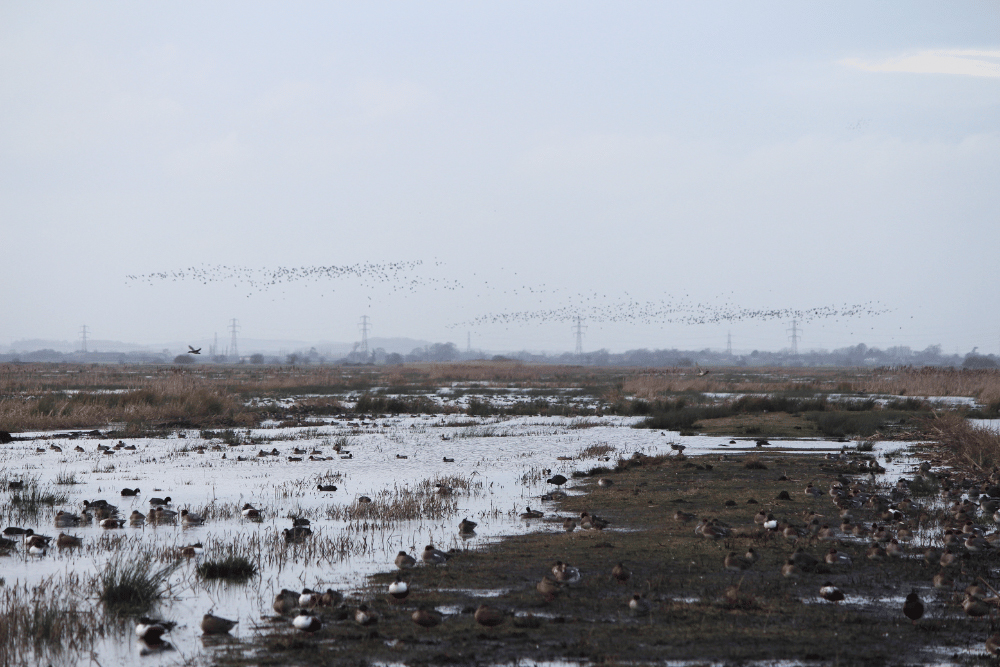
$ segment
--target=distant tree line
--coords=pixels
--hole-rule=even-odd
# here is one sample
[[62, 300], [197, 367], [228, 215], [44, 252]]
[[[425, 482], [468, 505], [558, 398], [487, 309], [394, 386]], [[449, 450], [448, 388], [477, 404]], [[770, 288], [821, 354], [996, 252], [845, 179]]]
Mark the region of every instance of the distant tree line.
[[409, 354], [389, 353], [381, 347], [365, 352], [357, 349], [340, 359], [327, 359], [313, 348], [280, 355], [251, 354], [238, 360], [221, 357], [204, 358], [185, 354], [173, 356], [168, 353], [130, 352], [116, 352], [64, 353], [49, 349], [0, 355], [0, 363], [35, 362], [80, 363], [151, 363], [155, 364], [234, 363], [268, 364], [272, 365], [349, 364], [395, 365], [405, 363], [433, 362], [437, 363], [479, 360], [508, 360], [532, 363], [601, 366], [664, 367], [760, 366], [787, 367], [939, 366], [972, 369], [1000, 368], [1000, 356], [979, 354], [976, 349], [965, 355], [943, 353], [940, 345], [933, 345], [919, 351], [902, 346], [881, 349], [860, 344], [830, 351], [812, 351], [794, 354], [787, 350], [774, 352], [755, 350], [747, 354], [733, 354], [705, 349], [698, 351], [671, 349], [637, 349], [614, 354], [605, 349], [579, 355], [571, 353], [551, 354], [523, 351], [497, 355], [476, 351], [462, 351], [453, 343], [438, 343], [413, 349]]

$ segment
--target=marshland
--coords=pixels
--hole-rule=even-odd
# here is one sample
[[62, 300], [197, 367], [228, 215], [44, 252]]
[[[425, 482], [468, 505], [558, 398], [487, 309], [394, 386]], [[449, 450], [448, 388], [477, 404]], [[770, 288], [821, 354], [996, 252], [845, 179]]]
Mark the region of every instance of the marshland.
[[[943, 549], [957, 512], [989, 541], [997, 528], [986, 496], [1000, 451], [994, 426], [1000, 407], [1000, 373], [933, 369], [772, 369], [666, 370], [538, 366], [499, 362], [388, 367], [106, 366], [12, 365], [0, 367], [0, 523], [55, 538], [36, 554], [15, 534], [0, 555], [0, 664], [523, 664], [799, 662], [975, 664], [986, 660], [999, 564], [988, 548], [954, 547], [957, 563], [943, 567], [924, 552]], [[306, 589], [341, 592], [343, 604], [316, 607], [321, 629], [304, 633], [271, 607], [278, 592]], [[782, 576], [782, 564], [798, 549], [820, 560], [833, 547], [851, 561], [803, 566], [794, 576]], [[872, 523], [900, 536], [902, 555], [869, 557]], [[177, 623], [157, 643], [137, 639], [136, 622], [145, 615]], [[557, 560], [579, 570], [579, 581], [558, 582], [548, 594], [537, 589]], [[988, 614], [968, 618], [962, 606], [966, 586], [981, 581]], [[207, 612], [239, 622], [228, 634], [204, 634], [199, 625]], [[926, 609], [915, 623], [902, 614], [903, 599], [916, 589]], [[496, 627], [478, 625], [474, 612], [481, 604], [500, 612]], [[419, 563], [426, 544], [449, 554], [446, 565]], [[827, 580], [845, 590], [844, 602], [827, 602], [818, 595]], [[846, 508], [853, 529], [820, 540], [818, 525], [841, 529]], [[365, 604], [379, 620], [365, 627], [353, 620], [357, 607]], [[438, 613], [434, 627], [419, 626], [410, 618], [419, 609]], [[393, 563], [400, 550], [417, 558], [417, 567], [399, 571]], [[387, 595], [397, 575], [410, 586], [404, 600]], [[608, 521], [603, 529], [580, 526], [583, 512]], [[59, 533], [80, 537], [80, 546], [56, 546]], [[775, 528], [754, 522], [759, 511], [774, 514]], [[715, 522], [710, 538], [694, 532], [704, 519]], [[123, 519], [123, 527], [101, 527], [103, 514]], [[952, 585], [934, 588], [937, 573], [946, 572]], [[850, 501], [830, 494], [837, 484], [847, 487]], [[629, 575], [623, 583], [611, 575], [618, 562]], [[150, 498], [171, 499], [159, 516]], [[460, 535], [463, 518], [478, 525]], [[531, 507], [541, 518], [522, 518]]]

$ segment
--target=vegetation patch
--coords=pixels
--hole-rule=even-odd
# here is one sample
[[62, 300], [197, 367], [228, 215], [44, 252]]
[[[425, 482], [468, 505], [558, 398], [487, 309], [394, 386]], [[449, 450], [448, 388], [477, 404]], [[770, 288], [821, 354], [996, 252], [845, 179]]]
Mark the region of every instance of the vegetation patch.
[[231, 555], [221, 560], [207, 561], [199, 565], [196, 570], [199, 576], [205, 579], [221, 579], [229, 581], [242, 582], [254, 577], [258, 571], [256, 565], [243, 556]]

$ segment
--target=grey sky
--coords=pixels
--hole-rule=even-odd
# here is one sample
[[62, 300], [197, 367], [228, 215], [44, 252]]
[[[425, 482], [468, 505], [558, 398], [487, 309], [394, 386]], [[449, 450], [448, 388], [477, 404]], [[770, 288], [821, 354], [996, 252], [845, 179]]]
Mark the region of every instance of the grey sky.
[[[1000, 349], [997, 252], [1000, 230], [1000, 15], [997, 3], [573, 3], [0, 3], [0, 229], [4, 243], [0, 347], [20, 338], [73, 339], [84, 323], [94, 337], [141, 342], [206, 339], [236, 316], [248, 337], [317, 340], [356, 340], [360, 315], [370, 315], [376, 335], [424, 338], [493, 349], [567, 350], [574, 345], [569, 322], [537, 319], [527, 324], [463, 324], [492, 313], [603, 307], [635, 301], [702, 304], [704, 313], [731, 303], [749, 309], [799, 309], [869, 303], [882, 315], [816, 319], [803, 325], [803, 348], [943, 344], [946, 352]], [[621, 317], [621, 321], [587, 321], [586, 349], [650, 347], [722, 348], [730, 331], [736, 349], [781, 349], [791, 318], [752, 318], [706, 325]], [[229, 281], [128, 281], [125, 276], [221, 265], [266, 268], [423, 261], [407, 278], [419, 284], [407, 292], [352, 279], [296, 281], [262, 292]]]

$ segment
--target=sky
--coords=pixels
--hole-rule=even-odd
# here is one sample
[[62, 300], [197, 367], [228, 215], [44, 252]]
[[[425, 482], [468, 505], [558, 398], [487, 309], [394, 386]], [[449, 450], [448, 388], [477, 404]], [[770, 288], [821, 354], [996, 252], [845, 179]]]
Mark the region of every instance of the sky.
[[0, 350], [23, 339], [75, 340], [85, 324], [89, 337], [147, 344], [225, 338], [232, 317], [249, 339], [358, 341], [361, 316], [369, 317], [371, 336], [416, 338], [492, 350], [573, 351], [578, 316], [585, 349], [681, 348], [752, 350], [786, 349], [794, 320], [799, 349], [833, 349], [854, 345], [1000, 353], [1000, 6], [995, 2], [557, 2], [43, 3], [0, 1]]

